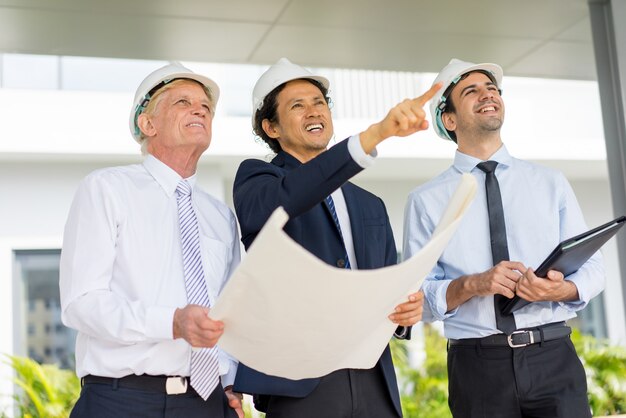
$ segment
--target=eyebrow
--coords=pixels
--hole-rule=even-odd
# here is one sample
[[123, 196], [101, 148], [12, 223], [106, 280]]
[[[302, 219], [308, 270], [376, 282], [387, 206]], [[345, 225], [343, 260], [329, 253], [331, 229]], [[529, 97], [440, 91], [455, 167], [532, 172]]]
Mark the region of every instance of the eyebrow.
[[[479, 83], [477, 83], [469, 85], [462, 89], [459, 95], [462, 96], [466, 90], [475, 88], [477, 87]], [[495, 83], [491, 82], [493, 81], [489, 81], [484, 84], [487, 86], [495, 86]]]
[[[290, 100], [286, 103], [291, 104], [304, 101], [305, 100], [308, 98], [299, 97]], [[324, 100], [323, 94], [322, 96], [321, 94], [313, 97], [312, 100]]]
[[[193, 99], [192, 98], [189, 94], [185, 93], [181, 93], [177, 95], [172, 95], [172, 99], [173, 101], [177, 101], [181, 99], [185, 99], [190, 101]], [[211, 101], [205, 96], [199, 100], [203, 103], [211, 104]]]

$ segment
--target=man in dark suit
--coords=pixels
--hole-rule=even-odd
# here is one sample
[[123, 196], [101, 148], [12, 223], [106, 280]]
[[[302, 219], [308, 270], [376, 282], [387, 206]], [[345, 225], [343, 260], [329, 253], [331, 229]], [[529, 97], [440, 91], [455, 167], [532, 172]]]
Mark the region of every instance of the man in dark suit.
[[[265, 141], [276, 155], [270, 163], [259, 160], [246, 160], [239, 166], [234, 185], [234, 202], [241, 229], [243, 244], [248, 248], [270, 215], [277, 207], [282, 206], [291, 217], [285, 228], [289, 236], [326, 263], [341, 268], [374, 269], [396, 264], [396, 250], [392, 231], [384, 204], [380, 198], [347, 181], [374, 161], [376, 145], [391, 136], [406, 136], [429, 127], [422, 107], [437, 90], [436, 86], [419, 98], [404, 101], [392, 109], [383, 120], [359, 134], [326, 149], [333, 134], [333, 125], [328, 103], [328, 81], [282, 58], [278, 63], [268, 69], [256, 83], [253, 94], [253, 122], [255, 133]], [[266, 375], [242, 365], [238, 369], [235, 385], [236, 391], [255, 395], [255, 406], [270, 418], [292, 417], [303, 418], [349, 417], [378, 418], [402, 416], [399, 393], [390, 353], [388, 346], [374, 368], [367, 370], [342, 369], [321, 378], [295, 381]], [[399, 305], [388, 318], [399, 326], [395, 336], [409, 339], [411, 326], [421, 319], [423, 295], [419, 292], [408, 296], [407, 301]]]

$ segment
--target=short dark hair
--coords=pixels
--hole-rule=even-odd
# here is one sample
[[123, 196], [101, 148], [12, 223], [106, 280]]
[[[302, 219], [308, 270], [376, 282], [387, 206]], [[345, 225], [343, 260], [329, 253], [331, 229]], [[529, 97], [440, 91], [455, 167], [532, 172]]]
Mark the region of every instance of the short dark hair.
[[[485, 75], [497, 86], [499, 91], [501, 91], [494, 76], [491, 72], [484, 70], [474, 70], [466, 73], [462, 75], [456, 83], [451, 83], [441, 97], [445, 97], [445, 106], [442, 112], [442, 117], [445, 112], [456, 113], [456, 109], [453, 102], [452, 103], [451, 93], [455, 86], [462, 80], [468, 77], [469, 74], [478, 72]], [[447, 133], [454, 142], [457, 143], [456, 135], [455, 132], [446, 129]], [[445, 127], [442, 119], [442, 125]]]
[[[278, 123], [277, 106], [277, 96], [285, 87], [289, 81], [278, 86], [265, 96], [261, 108], [254, 113], [253, 126], [253, 130], [255, 134], [264, 141], [273, 152], [277, 153], [282, 150], [279, 141], [274, 138], [269, 137], [263, 129], [262, 122], [266, 119], [271, 123]], [[330, 98], [328, 95], [328, 89], [319, 82], [315, 80], [307, 78], [301, 80], [304, 80], [309, 82], [320, 90], [327, 104], [330, 104]]]

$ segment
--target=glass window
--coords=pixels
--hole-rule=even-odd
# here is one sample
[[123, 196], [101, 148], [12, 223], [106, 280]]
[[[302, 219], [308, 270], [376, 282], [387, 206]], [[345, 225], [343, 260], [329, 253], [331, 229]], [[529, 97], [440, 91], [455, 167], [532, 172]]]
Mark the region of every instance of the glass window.
[[[74, 357], [75, 331], [62, 325], [59, 288], [59, 268], [60, 250], [21, 250], [15, 252], [16, 272], [17, 278], [16, 283], [22, 297], [18, 302], [17, 312], [23, 312], [22, 315], [16, 315], [16, 326], [22, 329], [21, 333], [22, 337], [17, 343], [22, 346], [16, 347], [16, 353], [26, 353], [35, 360], [42, 363], [55, 363], [64, 368], [74, 368]], [[20, 306], [29, 307], [25, 311]]]
[[590, 334], [597, 338], [607, 338], [606, 319], [604, 315], [604, 293], [602, 293], [591, 300], [585, 308], [577, 313], [578, 317], [568, 321], [568, 325], [578, 328], [583, 334]]

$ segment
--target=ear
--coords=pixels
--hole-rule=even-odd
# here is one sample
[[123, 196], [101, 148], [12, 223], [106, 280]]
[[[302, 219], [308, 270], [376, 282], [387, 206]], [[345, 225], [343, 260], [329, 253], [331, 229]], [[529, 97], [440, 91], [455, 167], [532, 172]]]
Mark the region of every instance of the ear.
[[147, 137], [151, 137], [156, 135], [156, 129], [153, 124], [150, 117], [144, 113], [143, 113], [138, 116], [137, 124], [142, 133]]
[[454, 113], [448, 112], [444, 112], [441, 116], [444, 127], [449, 131], [455, 131], [456, 129], [456, 116]]
[[262, 127], [264, 131], [270, 138], [275, 139], [279, 138], [279, 134], [275, 127], [274, 128], [274, 124], [267, 119], [262, 120]]

